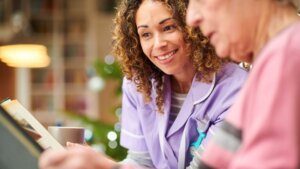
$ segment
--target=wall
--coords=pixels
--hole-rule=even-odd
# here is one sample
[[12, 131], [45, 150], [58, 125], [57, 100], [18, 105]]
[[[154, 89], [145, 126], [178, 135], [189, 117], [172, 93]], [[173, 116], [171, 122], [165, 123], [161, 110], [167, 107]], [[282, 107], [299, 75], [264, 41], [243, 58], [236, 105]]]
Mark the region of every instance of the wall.
[[11, 98], [15, 98], [15, 72], [14, 68], [11, 68], [7, 66], [2, 62], [0, 60], [0, 100], [4, 100], [3, 99], [8, 97]]

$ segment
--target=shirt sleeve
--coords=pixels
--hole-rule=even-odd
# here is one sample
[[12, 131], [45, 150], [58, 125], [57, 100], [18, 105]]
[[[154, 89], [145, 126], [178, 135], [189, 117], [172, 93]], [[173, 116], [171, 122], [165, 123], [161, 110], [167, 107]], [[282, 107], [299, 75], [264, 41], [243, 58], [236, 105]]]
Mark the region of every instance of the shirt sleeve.
[[139, 93], [136, 91], [135, 84], [125, 78], [123, 80], [123, 87], [122, 85], [123, 92], [122, 105], [121, 126], [121, 133], [120, 144], [126, 148], [132, 151], [139, 152], [148, 152], [148, 150], [145, 141], [144, 135], [142, 131], [141, 124], [139, 117], [138, 110], [137, 105], [138, 107], [139, 102], [138, 102], [140, 98], [138, 96]]
[[154, 168], [154, 165], [153, 164], [149, 153], [144, 153], [138, 152], [128, 151], [127, 157], [119, 163], [122, 164], [127, 164], [139, 166], [149, 167]]
[[203, 152], [205, 152], [208, 147], [209, 143], [215, 136], [223, 125], [226, 114], [228, 113], [230, 108], [238, 97], [240, 90], [244, 84], [247, 78], [247, 72], [241, 68], [234, 64], [230, 64], [230, 69], [223, 73], [222, 80], [219, 80], [216, 86], [215, 90], [216, 96], [212, 102], [213, 104], [210, 111], [214, 113], [209, 114], [207, 118], [210, 119], [211, 124], [207, 132], [206, 138], [203, 141], [199, 148], [194, 153], [194, 157], [190, 164], [189, 169], [198, 169], [200, 166], [199, 162], [203, 156]]
[[210, 140], [215, 134], [217, 130], [222, 124], [225, 118], [225, 117], [229, 112], [231, 106], [233, 105], [240, 93], [239, 93], [244, 84], [247, 79], [248, 72], [236, 65], [231, 63], [229, 66], [232, 66], [232, 69], [224, 74], [222, 78], [224, 79], [220, 81], [219, 81], [217, 85], [215, 90], [217, 90], [216, 93], [218, 93], [218, 97], [213, 100], [214, 105], [210, 107], [212, 107], [213, 114], [210, 114], [211, 126], [210, 126], [206, 137], [203, 141], [201, 148], [204, 150]]
[[132, 165], [126, 165], [128, 164], [124, 165], [118, 166], [115, 168], [112, 169], [151, 169], [149, 168], [145, 168], [140, 166]]

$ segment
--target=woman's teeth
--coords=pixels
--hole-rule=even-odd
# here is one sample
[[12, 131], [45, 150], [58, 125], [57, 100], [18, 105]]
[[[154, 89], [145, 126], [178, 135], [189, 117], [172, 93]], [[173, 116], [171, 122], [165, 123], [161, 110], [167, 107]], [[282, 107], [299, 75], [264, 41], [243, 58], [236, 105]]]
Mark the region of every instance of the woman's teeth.
[[158, 59], [161, 60], [165, 60], [169, 58], [174, 55], [176, 51], [175, 50], [165, 55], [161, 56], [157, 56]]

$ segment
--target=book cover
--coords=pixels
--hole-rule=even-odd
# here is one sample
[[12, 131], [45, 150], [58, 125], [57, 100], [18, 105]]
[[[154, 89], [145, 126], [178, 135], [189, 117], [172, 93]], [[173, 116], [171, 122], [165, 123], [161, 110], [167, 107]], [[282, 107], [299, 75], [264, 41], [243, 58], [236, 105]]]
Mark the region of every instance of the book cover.
[[0, 169], [38, 169], [38, 158], [40, 154], [44, 149], [29, 135], [9, 113], [0, 106], [0, 152], [1, 150], [0, 157]]

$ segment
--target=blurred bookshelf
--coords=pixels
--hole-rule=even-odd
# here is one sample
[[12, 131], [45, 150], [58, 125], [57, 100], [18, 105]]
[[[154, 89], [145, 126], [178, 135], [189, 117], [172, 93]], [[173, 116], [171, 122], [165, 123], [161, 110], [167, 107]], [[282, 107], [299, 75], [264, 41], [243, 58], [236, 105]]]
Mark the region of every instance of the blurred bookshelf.
[[[94, 11], [92, 3], [97, 1], [91, 0], [86, 1], [78, 0], [1, 0], [0, 4], [0, 8], [6, 10], [0, 13], [0, 19], [3, 20], [14, 13], [21, 13], [28, 21], [28, 29], [26, 29], [26, 36], [20, 36], [14, 37], [13, 42], [26, 42], [42, 44], [46, 46], [48, 50], [48, 54], [52, 60], [50, 64], [47, 68], [29, 69], [29, 90], [27, 93], [28, 103], [27, 107], [45, 124], [53, 124], [59, 115], [65, 112], [72, 112], [98, 119], [100, 115], [97, 102], [98, 98], [98, 94], [89, 90], [86, 85], [88, 80], [87, 74], [87, 70], [92, 64], [91, 62], [98, 56], [97, 52], [96, 45], [92, 48], [88, 46], [91, 37], [96, 37], [95, 29], [87, 29]], [[11, 43], [9, 40], [7, 43]]]
[[[24, 17], [27, 22], [21, 24], [22, 28], [18, 33], [8, 37], [2, 30], [0, 33], [0, 45], [15, 43], [26, 42], [42, 44], [47, 47], [51, 62], [49, 66], [45, 68], [28, 69], [7, 67], [4, 63], [0, 62], [0, 81], [10, 82], [8, 85], [0, 84], [2, 89], [10, 89], [0, 93], [1, 97], [9, 97], [16, 98], [41, 122], [46, 126], [55, 124], [62, 121], [69, 124], [75, 121], [75, 125], [84, 125], [93, 131], [94, 137], [87, 143], [103, 143], [105, 152], [112, 157], [119, 160], [125, 157], [126, 150], [121, 148], [117, 143], [119, 138], [115, 140], [109, 140], [106, 134], [113, 132], [119, 133], [121, 124], [117, 123], [120, 110], [121, 99], [119, 90], [117, 97], [115, 89], [120, 89], [120, 82], [122, 75], [118, 74], [117, 78], [110, 73], [108, 79], [106, 76], [104, 89], [100, 92], [95, 92], [88, 88], [89, 80], [96, 75], [91, 76], [90, 70], [94, 65], [96, 58], [101, 60], [110, 55], [112, 22], [115, 7], [117, 0], [0, 0], [0, 30], [7, 27], [11, 28], [12, 19], [17, 14], [22, 14], [17, 17]], [[101, 65], [95, 66], [101, 70], [107, 66], [114, 66], [116, 65]], [[23, 36], [18, 36], [20, 32]], [[115, 71], [116, 67], [112, 67]]]
[[[90, 64], [89, 62], [90, 58], [86, 57], [96, 57], [96, 55], [92, 56], [88, 56], [86, 52], [87, 32], [86, 26], [89, 22], [87, 1], [77, 0], [31, 0], [31, 16], [33, 23], [36, 27], [35, 33], [40, 34], [49, 39], [52, 43], [49, 44], [49, 55], [52, 56], [52, 63], [46, 71], [44, 70], [33, 69], [31, 75], [37, 75], [37, 77], [32, 76], [32, 100], [31, 107], [34, 112], [58, 112], [65, 111], [77, 113], [97, 118], [98, 114], [97, 105], [89, 102], [90, 99], [95, 99], [96, 95], [89, 91], [86, 84], [88, 79], [86, 72], [87, 69]], [[42, 80], [37, 83], [33, 80], [37, 78]], [[42, 90], [37, 90], [40, 86]]]

